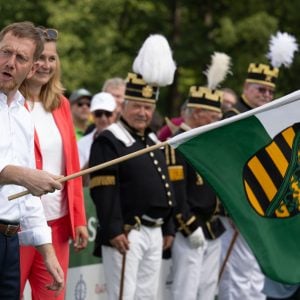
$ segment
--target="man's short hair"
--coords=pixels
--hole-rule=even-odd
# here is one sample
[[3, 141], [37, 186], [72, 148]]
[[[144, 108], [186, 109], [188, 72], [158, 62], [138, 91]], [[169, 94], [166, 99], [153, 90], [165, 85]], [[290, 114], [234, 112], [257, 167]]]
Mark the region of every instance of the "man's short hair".
[[27, 38], [33, 41], [36, 46], [36, 47], [33, 58], [34, 61], [38, 60], [42, 53], [44, 49], [44, 40], [43, 36], [36, 28], [33, 23], [28, 21], [13, 23], [12, 23], [1, 30], [0, 35], [0, 41], [2, 41], [5, 35], [9, 33], [10, 33], [14, 36], [20, 38]]
[[113, 78], [107, 79], [104, 83], [102, 89], [103, 92], [107, 92], [107, 90], [109, 87], [116, 88], [120, 86], [125, 86], [125, 80], [119, 77], [115, 77]]

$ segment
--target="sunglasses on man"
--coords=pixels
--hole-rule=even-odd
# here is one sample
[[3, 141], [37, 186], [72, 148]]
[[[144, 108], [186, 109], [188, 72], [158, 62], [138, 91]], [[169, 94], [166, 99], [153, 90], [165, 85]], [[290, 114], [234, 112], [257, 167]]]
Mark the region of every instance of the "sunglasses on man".
[[90, 107], [90, 102], [79, 102], [81, 101], [77, 102], [76, 104], [78, 107], [82, 107], [85, 106]]
[[272, 97], [274, 94], [274, 90], [263, 87], [257, 87], [257, 91], [258, 89], [259, 93], [264, 94], [269, 93]]
[[93, 112], [94, 116], [97, 118], [99, 118], [103, 116], [103, 115], [108, 118], [112, 116], [112, 112], [107, 111], [103, 110], [97, 110]]
[[264, 95], [268, 93], [271, 96], [275, 95], [274, 94], [274, 89], [266, 87], [260, 86], [255, 84], [253, 85], [255, 88], [259, 93]]

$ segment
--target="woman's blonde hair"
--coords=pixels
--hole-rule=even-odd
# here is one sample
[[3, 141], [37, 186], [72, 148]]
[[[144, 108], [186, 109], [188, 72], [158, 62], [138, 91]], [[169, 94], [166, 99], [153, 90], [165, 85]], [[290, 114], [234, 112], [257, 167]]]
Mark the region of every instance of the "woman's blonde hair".
[[[46, 84], [42, 86], [39, 98], [44, 107], [45, 111], [51, 112], [60, 106], [61, 102], [61, 96], [63, 95], [64, 89], [64, 88], [61, 82], [61, 65], [60, 60], [58, 54], [56, 57], [56, 69], [52, 77], [47, 84]], [[22, 84], [20, 88], [20, 90], [26, 100], [28, 100], [32, 99], [28, 85], [28, 81], [31, 79], [25, 79]]]

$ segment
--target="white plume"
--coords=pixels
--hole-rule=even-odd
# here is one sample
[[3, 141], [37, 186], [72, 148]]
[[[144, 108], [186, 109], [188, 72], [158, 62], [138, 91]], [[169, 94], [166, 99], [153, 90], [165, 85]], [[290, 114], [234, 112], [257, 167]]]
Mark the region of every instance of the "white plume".
[[227, 55], [224, 53], [216, 52], [211, 56], [212, 62], [211, 60], [211, 64], [208, 68], [204, 73], [206, 75], [208, 83], [208, 88], [212, 89], [212, 90], [216, 89], [221, 82], [225, 79], [227, 74], [230, 73], [231, 62], [231, 58]]
[[296, 51], [298, 51], [298, 46], [295, 37], [286, 33], [277, 32], [277, 34], [272, 36], [271, 37], [269, 44], [269, 52], [267, 56], [270, 61], [272, 66], [279, 68], [282, 64], [286, 67], [290, 66], [293, 60], [295, 50]]
[[153, 34], [155, 35], [151, 35], [146, 39], [133, 63], [133, 71], [141, 75], [146, 83], [151, 85], [164, 86], [171, 84], [173, 82], [176, 65], [172, 57], [172, 53], [168, 42], [164, 36], [157, 34]]

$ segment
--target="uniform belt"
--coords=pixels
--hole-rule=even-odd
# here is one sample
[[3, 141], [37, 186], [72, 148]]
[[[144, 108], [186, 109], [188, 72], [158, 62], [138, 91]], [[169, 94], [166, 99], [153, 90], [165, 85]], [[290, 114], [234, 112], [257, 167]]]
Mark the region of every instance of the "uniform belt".
[[150, 217], [146, 215], [143, 215], [140, 219], [142, 225], [149, 227], [158, 227], [162, 226], [164, 222], [162, 218], [155, 219]]
[[20, 226], [16, 224], [6, 224], [0, 223], [0, 233], [4, 234], [6, 236], [13, 236], [17, 234], [20, 228]]

